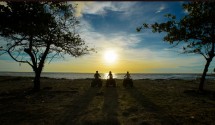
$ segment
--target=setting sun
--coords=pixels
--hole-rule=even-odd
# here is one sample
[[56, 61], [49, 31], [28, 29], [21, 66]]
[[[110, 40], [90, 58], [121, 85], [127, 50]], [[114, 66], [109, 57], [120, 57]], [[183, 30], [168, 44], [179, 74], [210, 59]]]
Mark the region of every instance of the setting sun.
[[110, 63], [114, 63], [116, 61], [117, 57], [117, 55], [114, 51], [110, 50], [108, 51], [106, 51], [104, 55], [105, 62]]

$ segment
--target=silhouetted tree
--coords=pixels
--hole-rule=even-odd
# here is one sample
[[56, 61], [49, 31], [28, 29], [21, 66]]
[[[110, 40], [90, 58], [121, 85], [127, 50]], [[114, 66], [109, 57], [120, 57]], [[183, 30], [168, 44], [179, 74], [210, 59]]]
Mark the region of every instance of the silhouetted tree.
[[191, 3], [183, 4], [183, 8], [187, 11], [187, 15], [186, 15], [178, 21], [174, 15], [169, 14], [165, 15], [168, 19], [168, 21], [163, 23], [159, 23], [155, 22], [154, 24], [148, 24], [144, 23], [143, 26], [137, 28], [137, 31], [141, 31], [143, 27], [144, 28], [151, 28], [153, 33], [158, 32], [158, 33], [162, 32], [166, 32], [168, 34], [164, 37], [164, 41], [166, 41], [175, 46], [176, 46], [181, 43], [184, 43], [183, 46], [184, 53], [192, 53], [201, 54], [206, 60], [206, 64], [204, 68], [203, 74], [202, 74], [199, 86], [199, 90], [202, 91], [204, 90], [204, 83], [206, 75], [208, 71], [208, 68], [212, 60], [215, 55], [215, 18], [214, 20], [215, 14], [215, 2], [189, 2]]
[[76, 31], [76, 28], [80, 22], [74, 17], [75, 7], [64, 2], [7, 2], [7, 5], [0, 5], [0, 36], [4, 39], [0, 50], [1, 54], [9, 54], [11, 58], [20, 63], [26, 63], [30, 65], [35, 73], [34, 84], [34, 90], [39, 92], [40, 88], [40, 77], [45, 61], [49, 60], [50, 61], [54, 58], [64, 57], [65, 53], [77, 57], [88, 53], [93, 49], [89, 49]]

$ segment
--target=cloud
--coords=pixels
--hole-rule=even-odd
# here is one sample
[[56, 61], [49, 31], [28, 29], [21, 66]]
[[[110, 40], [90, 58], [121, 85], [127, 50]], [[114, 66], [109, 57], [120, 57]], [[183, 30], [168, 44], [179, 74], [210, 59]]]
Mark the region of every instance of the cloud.
[[107, 12], [107, 10], [116, 11], [121, 11], [119, 12], [128, 11], [130, 7], [131, 9], [131, 5], [132, 6], [137, 2], [100, 2], [96, 1], [98, 2], [69, 2], [72, 3], [78, 4], [77, 8], [76, 9], [76, 15], [77, 17], [81, 17], [84, 14], [103, 15], [104, 16]]
[[[137, 33], [119, 32], [106, 34], [98, 32], [85, 20], [82, 20], [82, 24], [85, 28], [81, 32], [81, 36], [86, 42], [90, 47], [95, 47], [98, 52], [97, 54], [89, 55], [93, 57], [94, 56], [102, 56], [102, 53], [107, 49], [112, 49], [116, 51], [120, 54], [121, 61], [122, 60], [143, 60], [147, 59], [148, 60], [153, 59], [155, 60], [167, 57], [169, 59], [172, 55], [173, 54], [168, 52], [170, 51], [153, 50], [148, 48], [148, 43], [152, 41], [147, 41], [143, 39], [144, 36], [148, 36], [150, 31], [142, 33], [142, 34]], [[144, 44], [144, 46], [140, 47], [140, 44]]]
[[84, 7], [88, 5], [89, 4], [91, 4], [91, 2], [68, 2], [72, 4], [77, 4], [76, 12], [75, 16], [76, 14], [76, 17], [81, 17], [83, 12]]
[[2, 1], [0, 1], [0, 5], [8, 6], [7, 5], [7, 3]]
[[80, 32], [82, 32], [81, 35], [86, 41], [89, 44], [93, 44], [100, 48], [109, 47], [128, 47], [133, 47], [137, 46], [137, 44], [141, 41], [140, 37], [136, 34], [130, 34], [125, 32], [121, 32], [105, 34], [103, 33], [97, 32], [92, 28], [88, 22], [85, 22], [85, 24], [82, 24], [86, 27], [85, 29]]
[[163, 6], [162, 4], [157, 11], [154, 13], [159, 13], [163, 11], [165, 8], [164, 4]]
[[95, 14], [102, 15], [106, 13], [106, 9], [115, 11], [119, 10], [110, 2], [95, 2], [92, 4], [88, 4], [88, 6], [85, 6], [84, 10], [83, 11], [84, 13], [89, 14]]
[[106, 13], [106, 9], [117, 11], [117, 8], [114, 6], [113, 5], [111, 2], [72, 2], [72, 3], [78, 4], [76, 11], [76, 16], [80, 17], [84, 14], [91, 14], [100, 15], [104, 15]]
[[[150, 43], [154, 41], [149, 41], [143, 38], [150, 35], [150, 31], [148, 32], [144, 32], [140, 34], [136, 33], [132, 33], [124, 32], [123, 31], [119, 32], [104, 34], [106, 33], [97, 32], [90, 23], [85, 20], [82, 20], [83, 25], [86, 27], [81, 34], [81, 38], [85, 39], [86, 43], [93, 47], [95, 47], [98, 52], [98, 53], [93, 54], [85, 56], [81, 58], [77, 59], [77, 61], [82, 60], [82, 62], [88, 61], [89, 62], [97, 62], [99, 66], [103, 64], [103, 56], [104, 52], [108, 49], [111, 49], [117, 52], [118, 56], [118, 61], [124, 66], [131, 64], [135, 64], [135, 66], [139, 65], [137, 66], [144, 68], [150, 67], [154, 67], [155, 73], [157, 68], [161, 68], [163, 73], [164, 72], [166, 68], [166, 71], [177, 72], [193, 72], [201, 72], [201, 68], [192, 69], [192, 67], [187, 68], [187, 69], [182, 66], [193, 65], [192, 62], [200, 62], [200, 60], [202, 60], [200, 56], [194, 55], [189, 55], [179, 54], [178, 51], [175, 51], [175, 48], [164, 48], [161, 44], [160, 48], [162, 49], [152, 49], [148, 47], [148, 44], [152, 44]], [[163, 44], [161, 39], [159, 43]], [[158, 41], [155, 40], [154, 42], [158, 42]], [[145, 46], [140, 46], [142, 44]], [[167, 69], [167, 68], [171, 68], [172, 69]]]
[[185, 14], [189, 14], [188, 10], [186, 9], [184, 9], [183, 13]]

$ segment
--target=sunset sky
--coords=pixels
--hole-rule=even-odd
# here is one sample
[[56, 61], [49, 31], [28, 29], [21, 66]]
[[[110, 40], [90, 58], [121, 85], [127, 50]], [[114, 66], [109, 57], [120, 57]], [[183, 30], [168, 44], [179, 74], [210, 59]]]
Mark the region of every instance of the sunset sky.
[[[45, 64], [44, 72], [94, 72], [97, 70], [100, 72], [106, 72], [110, 71], [118, 73], [123, 73], [127, 71], [134, 73], [202, 73], [206, 60], [201, 55], [189, 54], [181, 54], [182, 48], [178, 47], [172, 48], [171, 45], [163, 41], [164, 33], [153, 33], [149, 30], [144, 30], [140, 33], [136, 32], [136, 27], [140, 26], [144, 23], [148, 23], [161, 22], [167, 20], [163, 15], [170, 13], [176, 15], [177, 19], [179, 19], [187, 13], [182, 8], [183, 2], [180, 1], [176, 2], [143, 2], [139, 1], [133, 2], [92, 2], [76, 2], [77, 5], [78, 3], [76, 16], [81, 21], [80, 33], [81, 37], [86, 41], [87, 45], [94, 47], [97, 51], [97, 53], [93, 53], [81, 57], [75, 58], [69, 56], [65, 56], [65, 60], [62, 59], [58, 60], [54, 60], [50, 63]], [[20, 64], [14, 61], [7, 55], [0, 56], [0, 71], [15, 71], [32, 72], [31, 67], [26, 64]], [[213, 68], [215, 68], [215, 61], [213, 61], [208, 72], [211, 73]]]

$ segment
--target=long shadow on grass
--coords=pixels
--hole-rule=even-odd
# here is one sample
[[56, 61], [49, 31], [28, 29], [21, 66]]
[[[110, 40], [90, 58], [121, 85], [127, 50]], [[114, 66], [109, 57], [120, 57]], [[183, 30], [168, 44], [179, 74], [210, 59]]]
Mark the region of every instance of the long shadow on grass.
[[[77, 91], [48, 91], [40, 90], [40, 92], [33, 92], [31, 88], [27, 88], [29, 89], [12, 90], [14, 91], [6, 92], [1, 92], [0, 95], [0, 111], [1, 109], [0, 116], [0, 124], [24, 124], [26, 121], [26, 124], [31, 123], [37, 124], [41, 124], [41, 120], [47, 118], [45, 117], [50, 117], [45, 113], [47, 112], [46, 107], [48, 107], [48, 105], [47, 104], [44, 108], [42, 105], [44, 105], [41, 103], [44, 103], [49, 102], [51, 98], [53, 98], [58, 94], [62, 94], [73, 95], [79, 92]], [[31, 107], [30, 104], [35, 105]], [[54, 118], [53, 122], [55, 120]]]
[[[13, 92], [1, 93], [0, 96], [0, 111], [1, 109], [0, 116], [0, 124], [18, 124], [24, 120], [29, 117], [30, 114], [24, 110], [22, 110], [26, 108], [25, 107], [24, 105], [20, 105], [19, 102], [25, 102], [25, 94], [20, 92], [21, 91], [11, 91]], [[18, 101], [18, 105], [17, 103]]]
[[89, 88], [82, 96], [78, 97], [69, 104], [65, 110], [66, 110], [65, 112], [58, 121], [58, 124], [61, 125], [78, 125], [80, 121], [79, 120], [81, 116], [85, 115], [85, 110], [96, 95], [96, 93], [100, 90], [97, 88]]
[[177, 123], [176, 121], [163, 110], [157, 105], [155, 104], [149, 99], [141, 92], [135, 87], [131, 88], [129, 88], [127, 89], [131, 96], [136, 99], [137, 102], [148, 112], [155, 113], [155, 118], [159, 120], [160, 122], [160, 124], [165, 125], [176, 125]]
[[117, 88], [107, 88], [105, 89], [104, 98], [104, 102], [102, 111], [103, 111], [104, 116], [103, 123], [101, 124], [106, 125], [120, 125], [120, 124], [117, 117], [118, 116], [117, 112], [118, 108], [118, 97]]

